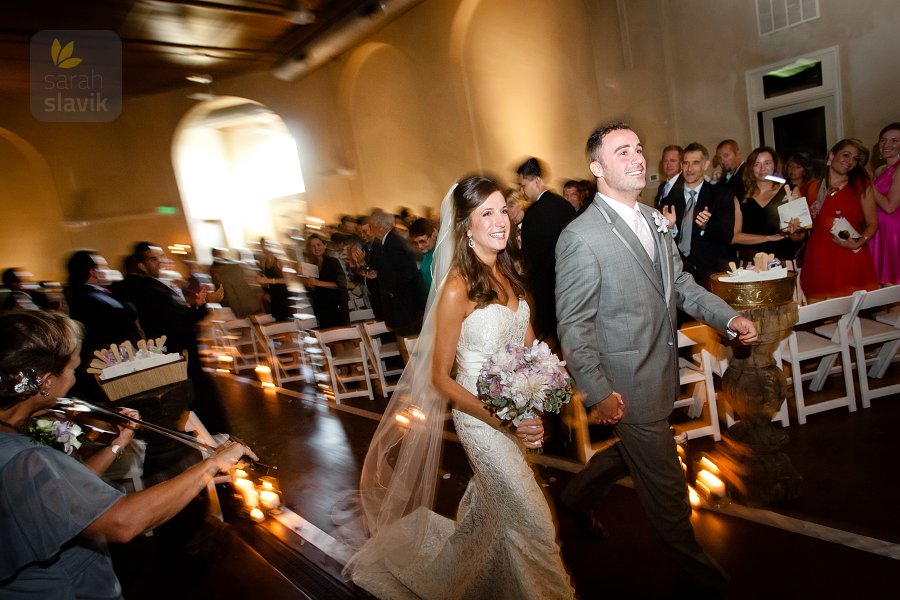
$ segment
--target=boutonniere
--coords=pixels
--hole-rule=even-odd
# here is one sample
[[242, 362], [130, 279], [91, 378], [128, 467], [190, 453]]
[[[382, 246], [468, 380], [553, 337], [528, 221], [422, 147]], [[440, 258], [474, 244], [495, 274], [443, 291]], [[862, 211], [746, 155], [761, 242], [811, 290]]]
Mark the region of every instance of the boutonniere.
[[654, 211], [652, 214], [658, 232], [663, 233], [669, 232], [668, 221], [659, 211]]

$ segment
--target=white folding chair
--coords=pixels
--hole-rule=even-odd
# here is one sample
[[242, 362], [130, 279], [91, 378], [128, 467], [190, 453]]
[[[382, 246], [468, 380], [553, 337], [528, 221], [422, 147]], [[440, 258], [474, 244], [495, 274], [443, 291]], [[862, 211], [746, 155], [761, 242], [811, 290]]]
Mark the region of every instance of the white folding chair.
[[688, 440], [711, 435], [715, 441], [720, 441], [721, 436], [716, 397], [715, 383], [713, 377], [713, 356], [703, 345], [705, 340], [709, 335], [708, 326], [701, 324], [692, 324], [682, 327], [677, 333], [679, 349], [690, 348], [690, 357], [685, 356], [685, 352], [678, 353], [680, 386], [684, 392], [674, 404], [674, 408], [688, 408], [688, 416], [695, 421], [702, 417], [704, 404], [707, 405], [708, 420], [703, 424], [682, 426], [676, 425], [676, 429], [682, 429], [688, 433]]
[[232, 358], [232, 369], [237, 373], [243, 370], [252, 369], [259, 365], [261, 360], [265, 355], [254, 325], [249, 319], [237, 319], [228, 321], [214, 323], [214, 337], [216, 346]]
[[260, 330], [264, 339], [269, 363], [277, 386], [282, 387], [284, 383], [301, 380], [311, 382], [313, 378], [313, 369], [306, 355], [304, 343], [304, 335], [295, 320], [276, 322], [260, 326]]
[[381, 392], [384, 397], [388, 397], [390, 392], [395, 389], [397, 380], [403, 371], [404, 361], [397, 339], [383, 321], [362, 322], [362, 328], [368, 347], [370, 361], [374, 369], [381, 388]]
[[[782, 342], [780, 350], [782, 360], [791, 363], [791, 378], [798, 422], [805, 425], [807, 415], [845, 406], [853, 413], [856, 409], [856, 398], [853, 379], [849, 339], [849, 332], [866, 292], [856, 292], [851, 296], [832, 299], [799, 307], [799, 318], [790, 335]], [[844, 395], [811, 404], [805, 402], [803, 380], [811, 380], [810, 392], [820, 391], [827, 377], [838, 370], [843, 375]], [[830, 336], [826, 338], [813, 332], [832, 321], [836, 321]], [[813, 359], [819, 359], [817, 369], [803, 374], [802, 363]], [[837, 357], [841, 359], [840, 366], [835, 367]]]
[[360, 328], [355, 326], [332, 328], [312, 331], [324, 353], [331, 384], [330, 390], [326, 390], [338, 404], [344, 399], [367, 396], [370, 400], [374, 399], [371, 382], [373, 375], [370, 370], [367, 348]]
[[[180, 426], [180, 430], [193, 436], [208, 446], [215, 447], [220, 446], [193, 411], [186, 411], [182, 417]], [[227, 476], [214, 478], [207, 483], [207, 491], [210, 504], [210, 513], [220, 520], [224, 520], [215, 484], [229, 480]]]
[[[900, 284], [868, 292], [862, 302], [859, 315], [852, 325], [851, 342], [854, 346], [861, 404], [863, 408], [870, 408], [872, 399], [900, 393], [900, 383], [871, 388], [869, 380], [883, 378], [891, 364], [898, 355], [900, 348], [900, 310], [891, 310], [900, 307]], [[876, 354], [870, 358], [866, 358], [866, 347], [881, 345]], [[862, 311], [877, 311], [885, 308], [889, 309], [877, 312], [873, 315], [875, 319], [864, 317]]]

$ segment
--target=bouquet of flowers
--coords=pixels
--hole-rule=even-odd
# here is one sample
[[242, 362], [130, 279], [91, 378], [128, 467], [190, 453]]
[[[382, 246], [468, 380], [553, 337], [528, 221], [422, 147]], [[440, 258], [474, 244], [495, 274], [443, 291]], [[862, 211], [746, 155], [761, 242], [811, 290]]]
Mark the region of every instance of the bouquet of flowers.
[[76, 450], [81, 447], [82, 443], [78, 438], [82, 433], [81, 427], [76, 423], [48, 418], [37, 417], [33, 420], [26, 431], [27, 435], [35, 442], [44, 445], [59, 445], [66, 454], [70, 455]]
[[565, 363], [552, 353], [546, 343], [535, 340], [531, 347], [508, 344], [502, 348], [483, 365], [477, 381], [478, 397], [502, 420], [511, 420], [516, 427], [523, 418], [534, 418], [538, 413], [549, 412], [558, 413], [563, 405], [573, 398], [573, 382], [563, 370]]

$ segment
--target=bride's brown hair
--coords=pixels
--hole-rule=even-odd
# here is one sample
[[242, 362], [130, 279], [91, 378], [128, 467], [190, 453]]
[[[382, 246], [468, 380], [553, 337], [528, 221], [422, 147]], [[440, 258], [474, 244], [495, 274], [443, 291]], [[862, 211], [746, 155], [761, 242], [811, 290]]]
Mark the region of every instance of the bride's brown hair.
[[[477, 174], [460, 180], [453, 192], [455, 249], [454, 262], [466, 283], [468, 298], [476, 303], [479, 308], [498, 301], [505, 304], [508, 300], [503, 286], [494, 276], [489, 268], [479, 259], [468, 245], [467, 231], [471, 225], [471, 214], [477, 207], [481, 206], [492, 193], [497, 192], [504, 196], [495, 179]], [[516, 268], [514, 257], [518, 255], [517, 236], [512, 235], [510, 223], [507, 239], [507, 248], [497, 254], [497, 268], [507, 279], [518, 297], [525, 297], [525, 286], [522, 278]]]

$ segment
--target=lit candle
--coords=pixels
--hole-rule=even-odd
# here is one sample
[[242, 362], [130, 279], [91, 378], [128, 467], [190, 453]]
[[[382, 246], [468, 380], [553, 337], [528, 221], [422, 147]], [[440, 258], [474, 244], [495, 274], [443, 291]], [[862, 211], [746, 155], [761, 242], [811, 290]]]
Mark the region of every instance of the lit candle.
[[713, 497], [723, 497], [725, 494], [725, 483], [715, 475], [703, 468], [698, 474], [697, 479], [698, 485], [702, 484], [707, 489]]
[[234, 477], [236, 478], [240, 478], [245, 479], [249, 476], [245, 470], [238, 468], [237, 467], [234, 471]]
[[269, 510], [276, 508], [280, 505], [280, 498], [277, 492], [266, 490], [259, 491], [259, 498], [262, 508]]
[[694, 487], [688, 486], [689, 495], [689, 499], [691, 506], [695, 507], [699, 507], [701, 504], [701, 499], [699, 495]]
[[245, 506], [250, 507], [259, 507], [259, 495], [255, 488], [253, 482], [248, 479], [240, 478], [236, 478], [234, 482], [235, 487], [242, 496]]
[[704, 455], [701, 458], [699, 462], [704, 469], [714, 474], [718, 475], [721, 472], [717, 465]]
[[265, 513], [258, 508], [252, 508], [249, 513], [249, 516], [253, 521], [258, 523], [263, 521], [265, 518]]

